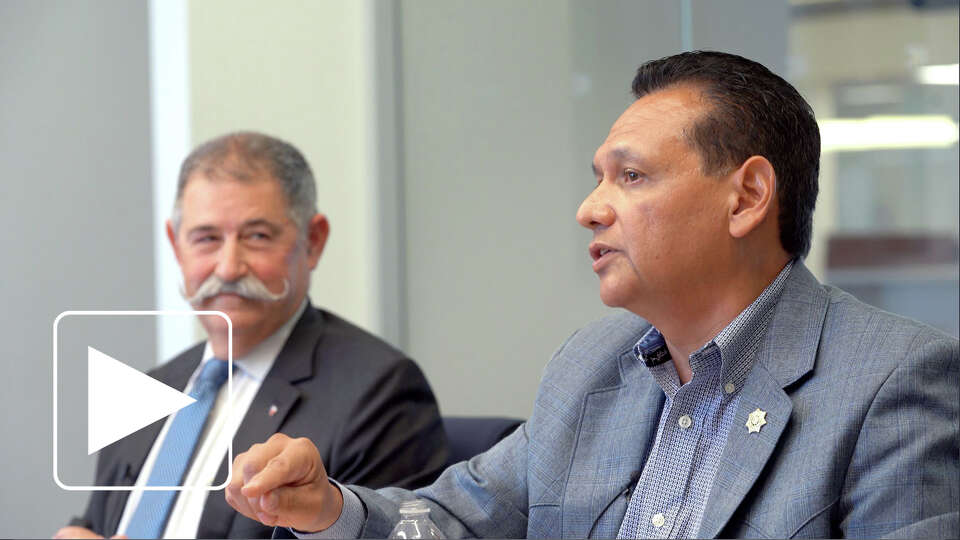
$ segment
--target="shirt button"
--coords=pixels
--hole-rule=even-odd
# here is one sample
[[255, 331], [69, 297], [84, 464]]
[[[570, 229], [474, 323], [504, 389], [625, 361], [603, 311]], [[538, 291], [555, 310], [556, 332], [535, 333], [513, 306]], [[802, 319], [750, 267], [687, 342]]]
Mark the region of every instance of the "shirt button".
[[665, 519], [662, 513], [659, 513], [652, 516], [651, 521], [654, 526], [658, 528], [663, 526], [665, 522]]
[[688, 415], [682, 415], [678, 420], [678, 424], [682, 429], [686, 429], [690, 427], [692, 423], [691, 417]]
[[724, 391], [728, 394], [732, 394], [736, 389], [736, 388], [735, 384], [731, 382], [727, 382], [724, 386]]

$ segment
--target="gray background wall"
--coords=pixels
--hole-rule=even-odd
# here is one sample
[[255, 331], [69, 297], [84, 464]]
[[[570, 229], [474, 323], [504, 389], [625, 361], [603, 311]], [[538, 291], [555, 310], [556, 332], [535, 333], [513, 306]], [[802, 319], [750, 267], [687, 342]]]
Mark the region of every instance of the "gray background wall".
[[[60, 312], [70, 309], [151, 309], [153, 302], [153, 247], [151, 243], [151, 197], [146, 3], [121, 1], [65, 2], [43, 0], [26, 2], [0, 2], [0, 260], [0, 334], [3, 386], [0, 392], [0, 479], [0, 537], [49, 537], [72, 516], [83, 511], [88, 493], [62, 491], [52, 480], [52, 322]], [[117, 345], [144, 351], [140, 366], [155, 363], [153, 327], [145, 327], [143, 332], [116, 336]], [[86, 401], [86, 380], [62, 384], [66, 399]], [[90, 464], [78, 459], [61, 463], [77, 477], [94, 478]], [[66, 426], [68, 434], [85, 441], [86, 426]]]

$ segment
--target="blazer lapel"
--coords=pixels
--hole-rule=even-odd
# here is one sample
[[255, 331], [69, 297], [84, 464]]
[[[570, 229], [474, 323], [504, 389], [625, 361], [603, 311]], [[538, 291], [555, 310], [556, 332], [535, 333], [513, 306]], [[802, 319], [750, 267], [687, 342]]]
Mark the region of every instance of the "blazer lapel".
[[643, 374], [644, 367], [629, 350], [619, 356], [622, 383], [618, 386], [596, 390], [586, 396], [575, 449], [563, 501], [561, 537], [585, 538], [589, 536], [614, 537], [626, 510], [626, 491], [638, 480], [645, 458], [653, 443], [663, 403], [663, 391]]
[[[160, 420], [113, 444], [123, 444], [123, 449], [118, 452], [119, 456], [115, 479], [110, 485], [133, 486], [136, 482], [148, 455], [165, 421]], [[110, 535], [114, 534], [118, 528], [128, 500], [130, 495], [130, 491], [115, 491], [108, 494], [109, 503], [106, 505], [104, 519], [104, 530]]]
[[[774, 451], [780, 437], [789, 423], [792, 409], [792, 401], [784, 389], [812, 370], [827, 308], [828, 298], [821, 286], [801, 262], [797, 261], [792, 269], [774, 313], [753, 367], [741, 392], [740, 401], [720, 461], [713, 486], [706, 505], [698, 536], [702, 538], [716, 537], [742, 503]], [[749, 432], [746, 425], [749, 415], [758, 408], [765, 413], [765, 422], [758, 432]]]
[[[262, 442], [278, 431], [284, 420], [300, 397], [300, 390], [282, 379], [267, 376], [233, 438], [233, 457], [249, 449], [253, 444]], [[226, 538], [237, 514], [227, 503], [224, 497], [218, 492], [210, 495], [204, 508], [197, 533], [198, 538]], [[213, 485], [221, 485], [227, 480], [228, 460], [226, 457], [221, 464]], [[240, 471], [232, 471], [233, 474], [240, 474]], [[274, 406], [276, 412], [271, 415]]]
[[[234, 437], [232, 447], [234, 457], [250, 448], [253, 444], [262, 442], [281, 430], [281, 426], [300, 398], [302, 393], [293, 383], [313, 377], [313, 351], [318, 341], [315, 325], [322, 324], [322, 320], [308, 303], [307, 307], [262, 383]], [[227, 538], [234, 519], [238, 515], [226, 502], [224, 497], [211, 494], [203, 510], [198, 531], [198, 538]], [[215, 478], [214, 485], [223, 484], [227, 479], [228, 461], [225, 457]]]
[[[749, 491], [772, 453], [788, 421], [792, 408], [792, 403], [775, 379], [761, 365], [755, 365], [742, 391], [740, 402], [723, 451], [711, 492], [706, 505], [698, 537], [706, 538], [716, 537]], [[749, 432], [747, 426], [748, 415], [757, 409], [764, 411], [766, 424], [761, 427], [759, 432]]]

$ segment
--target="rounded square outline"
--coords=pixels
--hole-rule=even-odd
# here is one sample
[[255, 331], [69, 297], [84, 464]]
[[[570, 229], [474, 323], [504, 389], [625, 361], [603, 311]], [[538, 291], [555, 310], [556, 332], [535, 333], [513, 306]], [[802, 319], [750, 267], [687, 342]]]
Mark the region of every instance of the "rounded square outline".
[[[60, 321], [69, 316], [127, 315], [132, 316], [162, 316], [166, 315], [191, 316], [214, 315], [224, 319], [228, 326], [228, 376], [227, 383], [228, 395], [233, 395], [232, 380], [233, 362], [232, 321], [226, 313], [215, 310], [107, 310], [67, 310], [59, 314], [55, 319], [53, 325], [53, 439], [52, 474], [54, 482], [62, 489], [68, 491], [132, 491], [136, 490], [149, 491], [218, 491], [223, 489], [231, 482], [233, 457], [232, 444], [227, 447], [227, 474], [223, 483], [216, 486], [119, 486], [78, 486], [65, 484], [60, 480], [58, 472], [58, 423], [57, 419], [58, 345], [57, 333]], [[228, 417], [235, 414], [232, 403], [228, 402], [226, 413]]]

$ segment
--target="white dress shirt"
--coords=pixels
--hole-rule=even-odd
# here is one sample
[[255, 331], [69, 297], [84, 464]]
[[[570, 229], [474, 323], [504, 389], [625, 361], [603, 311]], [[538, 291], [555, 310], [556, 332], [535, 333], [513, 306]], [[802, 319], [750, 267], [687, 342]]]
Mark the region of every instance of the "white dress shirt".
[[[225, 385], [221, 388], [198, 441], [197, 450], [182, 485], [187, 486], [211, 486], [236, 432], [260, 387], [264, 378], [269, 371], [297, 321], [305, 310], [307, 303], [306, 298], [295, 314], [274, 333], [256, 346], [244, 357], [234, 359], [232, 396]], [[204, 489], [185, 489], [180, 492], [172, 509], [162, 538], [195, 538], [205, 503], [211, 491]], [[143, 487], [147, 482], [158, 454], [175, 414], [168, 418], [154, 443], [140, 472], [135, 487]], [[128, 498], [117, 533], [124, 535], [141, 497], [143, 490], [134, 489]], [[209, 341], [205, 348], [202, 360], [190, 378], [184, 392], [190, 392], [205, 363], [214, 356]]]

